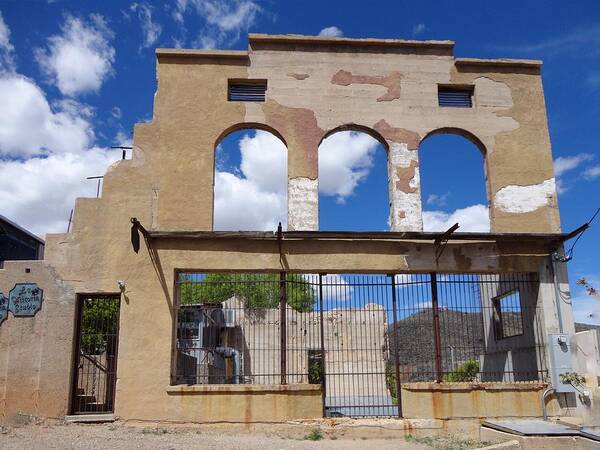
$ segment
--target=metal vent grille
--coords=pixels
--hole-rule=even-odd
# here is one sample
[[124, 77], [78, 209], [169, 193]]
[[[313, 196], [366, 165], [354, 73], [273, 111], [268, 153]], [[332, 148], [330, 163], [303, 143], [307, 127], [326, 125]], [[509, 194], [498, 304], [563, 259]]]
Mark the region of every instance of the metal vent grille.
[[266, 93], [266, 81], [262, 81], [260, 82], [230, 82], [228, 92], [228, 101], [241, 101], [264, 102]]
[[473, 88], [459, 88], [441, 87], [438, 87], [438, 102], [440, 107], [450, 107], [471, 108], [472, 104]]

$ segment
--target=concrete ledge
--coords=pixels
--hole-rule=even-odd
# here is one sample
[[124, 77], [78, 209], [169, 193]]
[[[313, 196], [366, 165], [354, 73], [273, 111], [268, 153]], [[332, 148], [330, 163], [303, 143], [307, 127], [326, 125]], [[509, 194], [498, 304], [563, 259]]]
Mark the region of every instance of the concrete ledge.
[[443, 383], [421, 382], [415, 383], [406, 383], [401, 386], [403, 390], [418, 392], [419, 391], [449, 392], [483, 390], [488, 391], [523, 391], [542, 390], [547, 388], [548, 384], [539, 382], [483, 382], [477, 383], [465, 382]]
[[169, 395], [204, 394], [216, 393], [239, 394], [266, 393], [310, 392], [321, 391], [321, 385], [315, 384], [303, 384], [275, 385], [227, 384], [216, 384], [212, 385], [182, 385], [168, 386], [166, 390]]
[[531, 68], [538, 69], [542, 66], [543, 62], [540, 60], [518, 59], [504, 59], [506, 58], [495, 59], [462, 58], [461, 58], [455, 58], [455, 65], [460, 66], [497, 66], [510, 67]]
[[74, 423], [93, 423], [113, 422], [117, 419], [114, 414], [82, 414], [80, 415], [66, 415], [64, 418], [65, 422]]
[[325, 44], [350, 45], [358, 47], [383, 46], [390, 47], [417, 47], [426, 48], [437, 47], [452, 50], [454, 46], [454, 41], [448, 40], [414, 40], [392, 39], [368, 38], [355, 38], [305, 35], [288, 34], [286, 35], [275, 35], [255, 33], [249, 33], [248, 38], [250, 44], [257, 43], [299, 44]]

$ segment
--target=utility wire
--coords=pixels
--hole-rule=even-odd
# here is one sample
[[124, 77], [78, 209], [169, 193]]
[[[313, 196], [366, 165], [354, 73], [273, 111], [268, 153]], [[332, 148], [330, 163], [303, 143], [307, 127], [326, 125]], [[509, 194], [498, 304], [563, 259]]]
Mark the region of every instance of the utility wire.
[[[566, 253], [566, 255], [569, 259], [572, 258], [575, 245], [576, 245], [579, 240], [587, 230], [587, 228], [581, 232], [577, 237], [569, 249]], [[587, 223], [588, 228], [590, 227], [592, 223], [600, 212], [600, 206], [595, 212]]]

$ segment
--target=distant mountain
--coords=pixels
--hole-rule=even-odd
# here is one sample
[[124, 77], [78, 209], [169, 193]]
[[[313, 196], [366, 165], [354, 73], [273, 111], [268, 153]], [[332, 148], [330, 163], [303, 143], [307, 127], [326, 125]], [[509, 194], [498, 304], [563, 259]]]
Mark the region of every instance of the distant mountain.
[[[433, 312], [431, 308], [426, 308], [388, 326], [388, 336], [390, 348], [390, 364], [394, 363], [394, 332], [398, 332], [399, 352], [399, 359], [402, 373], [401, 377], [402, 381], [420, 381], [433, 380], [435, 376], [433, 318]], [[481, 312], [464, 312], [443, 308], [439, 309], [442, 361], [442, 372], [446, 373], [452, 371], [465, 362], [471, 359], [479, 361], [480, 355], [485, 354], [485, 344], [483, 318]], [[504, 313], [503, 319], [508, 331], [521, 328], [520, 314], [515, 312]]]

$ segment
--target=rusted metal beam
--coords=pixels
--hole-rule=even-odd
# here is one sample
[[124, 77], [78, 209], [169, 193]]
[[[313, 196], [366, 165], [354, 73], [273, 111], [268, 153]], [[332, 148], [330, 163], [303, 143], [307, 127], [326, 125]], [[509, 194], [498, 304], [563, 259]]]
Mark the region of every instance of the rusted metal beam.
[[431, 293], [432, 301], [433, 323], [433, 329], [435, 360], [435, 382], [439, 384], [442, 380], [442, 364], [441, 341], [440, 321], [439, 314], [438, 296], [437, 287], [437, 273], [430, 273], [431, 281]]
[[402, 418], [403, 414], [402, 410], [401, 385], [399, 363], [399, 359], [398, 355], [399, 351], [398, 325], [397, 316], [397, 295], [396, 290], [395, 273], [390, 275], [391, 279], [392, 293], [393, 322], [394, 355], [395, 375], [396, 394], [398, 410], [398, 417]]
[[280, 274], [280, 300], [279, 304], [280, 312], [280, 365], [281, 379], [280, 384], [284, 385], [287, 384], [287, 316], [286, 312], [287, 306], [286, 273], [283, 270]]
[[323, 308], [324, 310], [323, 301], [323, 279], [323, 274], [320, 273], [318, 277], [319, 283], [319, 310], [320, 332], [320, 344], [321, 348], [322, 368], [322, 391], [323, 413], [323, 417], [326, 417], [326, 374], [326, 367], [325, 346], [324, 329], [324, 325]]

